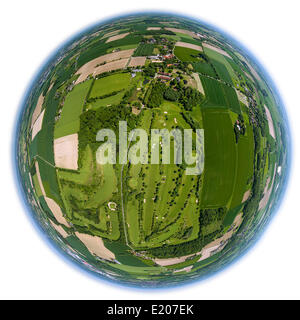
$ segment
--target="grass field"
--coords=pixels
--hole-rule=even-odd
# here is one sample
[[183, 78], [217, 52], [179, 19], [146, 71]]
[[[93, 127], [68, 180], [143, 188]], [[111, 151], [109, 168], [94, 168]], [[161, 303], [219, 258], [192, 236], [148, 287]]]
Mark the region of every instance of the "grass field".
[[145, 44], [141, 43], [137, 48], [134, 53], [133, 56], [147, 56], [152, 54], [153, 53], [154, 45], [152, 44], [147, 44], [147, 43]]
[[214, 106], [222, 107], [226, 109], [228, 108], [232, 110], [233, 112], [240, 113], [240, 106], [235, 90], [231, 87], [222, 83], [221, 82], [204, 76], [200, 76], [201, 81], [205, 92], [206, 101], [202, 107], [216, 107]]
[[227, 108], [227, 103], [222, 88], [221, 83], [216, 80], [212, 79], [202, 76], [200, 76], [201, 81], [205, 92], [206, 102], [205, 106], [218, 106], [222, 107]]
[[130, 73], [116, 73], [118, 74], [114, 74], [107, 77], [101, 78], [95, 81], [92, 88], [90, 95], [90, 98], [94, 98], [103, 96], [111, 93], [115, 91], [119, 91], [125, 89], [130, 85], [131, 77]]
[[199, 61], [199, 58], [196, 57], [199, 55], [199, 51], [197, 50], [192, 49], [183, 47], [176, 46], [174, 50], [174, 53], [178, 59], [184, 62], [194, 62]]
[[93, 80], [89, 80], [75, 86], [71, 92], [67, 94], [62, 111], [60, 118], [55, 125], [54, 134], [54, 139], [58, 138], [75, 133], [79, 132], [80, 122], [80, 115], [82, 112], [85, 100]]
[[214, 70], [210, 64], [205, 62], [193, 62], [192, 64], [195, 71], [201, 74], [208, 75], [206, 76], [216, 77], [216, 74]]
[[221, 80], [225, 81], [226, 83], [233, 84], [231, 77], [225, 65], [221, 62], [217, 60], [212, 60], [212, 62]]
[[[124, 94], [124, 91], [122, 91], [114, 95], [110, 96], [106, 98], [100, 99], [98, 99], [94, 102], [92, 102], [90, 108], [95, 110], [101, 107], [105, 107], [106, 106], [118, 104], [121, 101]], [[89, 109], [89, 107], [86, 108]]]
[[113, 192], [116, 192], [117, 182], [114, 169], [112, 165], [108, 164], [100, 166], [96, 164], [91, 148], [87, 146], [82, 155], [82, 166], [78, 172], [74, 172], [65, 170], [58, 170], [57, 174], [59, 181], [62, 196], [67, 215], [70, 221], [75, 225], [86, 228], [91, 231], [96, 235], [110, 239], [118, 240], [120, 234], [119, 227], [118, 210], [113, 211], [109, 210], [107, 203], [113, 196]]

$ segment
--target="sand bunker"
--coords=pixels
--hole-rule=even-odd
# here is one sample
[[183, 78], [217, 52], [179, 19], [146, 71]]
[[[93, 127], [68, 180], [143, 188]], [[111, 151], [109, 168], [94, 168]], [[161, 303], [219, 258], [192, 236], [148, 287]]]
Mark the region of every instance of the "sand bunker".
[[202, 84], [201, 80], [198, 73], [194, 73], [192, 74], [196, 82], [198, 91], [204, 95], [205, 95], [205, 94]]
[[164, 28], [167, 30], [171, 31], [175, 33], [180, 33], [188, 35], [195, 38], [201, 38], [197, 35], [195, 34], [197, 33], [188, 30], [175, 28]]
[[208, 43], [203, 43], [203, 47], [205, 47], [209, 49], [213, 50], [231, 59], [233, 58], [227, 53], [227, 52], [220, 48], [214, 46]]
[[50, 210], [53, 214], [55, 218], [58, 222], [59, 223], [65, 225], [66, 227], [70, 227], [70, 226], [67, 221], [64, 217], [61, 209], [59, 205], [52, 199], [45, 196], [45, 200]]
[[31, 128], [40, 114], [42, 109], [42, 107], [44, 100], [44, 96], [41, 94], [38, 99], [38, 101], [35, 109], [33, 113], [31, 123]]
[[75, 84], [77, 84], [83, 81], [90, 75], [94, 73], [96, 67], [102, 67], [99, 65], [105, 63], [107, 64], [112, 61], [123, 59], [131, 57], [135, 49], [130, 49], [126, 50], [123, 50], [115, 52], [100, 56], [99, 57], [92, 60], [83, 65], [76, 73], [76, 74], [80, 74], [79, 78], [77, 79]]
[[106, 43], [107, 43], [121, 39], [122, 39], [128, 35], [130, 33], [128, 32], [126, 33], [125, 33], [109, 37], [109, 39], [107, 39]]
[[129, 59], [121, 59], [119, 60], [107, 63], [103, 65], [96, 67], [94, 71], [93, 76], [95, 76], [102, 73], [125, 68], [127, 64]]
[[128, 66], [131, 67], [144, 66], [146, 61], [146, 57], [132, 57], [130, 61]]
[[68, 233], [64, 230], [62, 226], [54, 224], [50, 219], [51, 226], [52, 225], [57, 232], [64, 238], [68, 237]]
[[75, 234], [84, 244], [90, 252], [92, 254], [94, 254], [101, 258], [108, 260], [115, 260], [115, 256], [114, 253], [107, 249], [104, 245], [103, 240], [99, 237], [81, 233], [77, 232], [75, 232]]
[[76, 133], [77, 134], [73, 134], [62, 137], [54, 140], [54, 155], [55, 163], [56, 167], [67, 169], [76, 170], [78, 169], [78, 134]]
[[45, 108], [40, 114], [34, 124], [32, 130], [32, 140], [34, 139], [36, 135], [42, 128], [42, 124], [45, 111]]
[[269, 110], [266, 106], [265, 104], [264, 106], [268, 121], [269, 131], [270, 135], [276, 140], [275, 130], [274, 127], [272, 118], [271, 114]]
[[175, 46], [183, 47], [188, 48], [199, 51], [203, 51], [202, 47], [198, 45], [187, 43], [179, 41], [177, 42], [176, 42]]

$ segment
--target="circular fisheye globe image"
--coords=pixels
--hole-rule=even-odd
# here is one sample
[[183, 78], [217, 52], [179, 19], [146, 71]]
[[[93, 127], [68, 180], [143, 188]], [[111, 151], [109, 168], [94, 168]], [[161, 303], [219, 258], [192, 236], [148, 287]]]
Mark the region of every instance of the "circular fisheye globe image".
[[140, 13], [116, 18], [102, 22], [78, 34], [57, 50], [41, 69], [31, 85], [23, 102], [17, 125], [16, 144], [16, 162], [18, 182], [28, 211], [46, 237], [66, 257], [93, 274], [120, 284], [142, 287], [172, 286], [205, 278], [223, 268], [241, 256], [262, 233], [275, 212], [285, 189], [289, 165], [289, 129], [282, 103], [272, 82], [258, 63], [240, 44], [215, 28], [191, 18], [165, 14]]

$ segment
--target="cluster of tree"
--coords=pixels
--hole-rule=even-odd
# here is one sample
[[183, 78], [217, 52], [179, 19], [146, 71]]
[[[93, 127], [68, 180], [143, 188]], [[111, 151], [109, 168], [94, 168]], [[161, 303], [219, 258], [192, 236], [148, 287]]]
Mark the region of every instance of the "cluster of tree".
[[149, 108], [157, 107], [161, 104], [164, 99], [175, 102], [176, 101], [180, 102], [183, 106], [185, 110], [190, 111], [194, 107], [199, 105], [203, 100], [203, 95], [199, 91], [195, 89], [190, 87], [186, 87], [182, 84], [173, 81], [170, 85], [173, 83], [173, 87], [171, 86], [167, 86], [166, 84], [159, 81], [156, 81], [149, 90], [145, 97], [144, 102]]
[[140, 31], [136, 31], [135, 30], [134, 35], [143, 36], [154, 35], [152, 36], [159, 35], [176, 35], [175, 33], [169, 30], [163, 29], [159, 29], [161, 30], [150, 30]]
[[[111, 106], [109, 109], [105, 108], [101, 108], [97, 110], [89, 110], [81, 114], [80, 119], [79, 142], [79, 147], [81, 150], [89, 144], [94, 151], [99, 146], [99, 142], [96, 141], [96, 136], [98, 131], [103, 128], [111, 128], [114, 132], [118, 132], [119, 126], [119, 121], [126, 120], [129, 128], [135, 128], [137, 120], [137, 117], [132, 114], [131, 109], [120, 104], [120, 105]], [[118, 142], [118, 134], [117, 136], [117, 144]]]
[[214, 209], [210, 208], [206, 209], [201, 209], [200, 212], [200, 227], [209, 225], [215, 222], [223, 220], [227, 211], [226, 208], [222, 207]]
[[122, 91], [123, 91], [123, 89], [121, 90], [113, 91], [107, 94], [101, 96], [93, 97], [89, 97], [86, 102], [89, 103], [94, 102], [99, 99], [102, 99], [113, 96], [121, 92]]
[[157, 107], [163, 102], [164, 94], [164, 93], [166, 89], [166, 85], [163, 83], [159, 81], [156, 81], [156, 82], [152, 84], [145, 96], [144, 101], [144, 102], [149, 108], [153, 108]]
[[200, 104], [203, 100], [203, 95], [197, 90], [193, 88], [189, 87], [182, 87], [180, 91], [180, 97], [179, 101], [187, 111], [191, 111], [193, 107], [200, 105]]
[[143, 69], [143, 71], [144, 75], [150, 77], [154, 77], [156, 72], [156, 68], [153, 63], [150, 63], [148, 66]]
[[176, 101], [180, 98], [180, 94], [179, 92], [174, 90], [173, 88], [169, 87], [167, 87], [164, 93], [164, 98], [167, 100], [172, 101]]

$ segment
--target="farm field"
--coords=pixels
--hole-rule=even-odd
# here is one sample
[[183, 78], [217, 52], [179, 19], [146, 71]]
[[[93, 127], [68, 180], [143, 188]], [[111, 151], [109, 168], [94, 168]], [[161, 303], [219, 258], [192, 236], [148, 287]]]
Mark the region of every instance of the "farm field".
[[216, 74], [214, 70], [210, 64], [205, 62], [193, 62], [192, 64], [195, 71], [201, 74], [212, 77], [216, 77]]
[[198, 50], [187, 48], [180, 46], [176, 46], [174, 50], [174, 53], [176, 57], [180, 60], [184, 62], [195, 62], [200, 60], [197, 57], [199, 53], [199, 50]]
[[232, 128], [232, 123], [228, 112], [219, 108], [203, 109], [203, 123], [205, 130], [205, 157], [204, 178], [204, 182], [201, 201], [201, 206], [206, 208], [213, 207], [221, 207], [229, 205], [235, 184], [237, 160], [234, 134]]
[[153, 52], [154, 46], [153, 44], [149, 44], [145, 43], [144, 45], [143, 43], [138, 46], [133, 55], [133, 57], [138, 56], [147, 56], [152, 54]]
[[83, 109], [83, 106], [93, 80], [89, 80], [81, 84], [76, 85], [72, 91], [67, 95], [64, 105], [62, 109], [61, 115], [59, 119], [55, 125], [54, 134], [55, 139], [78, 132], [79, 131], [80, 121], [79, 117]]

